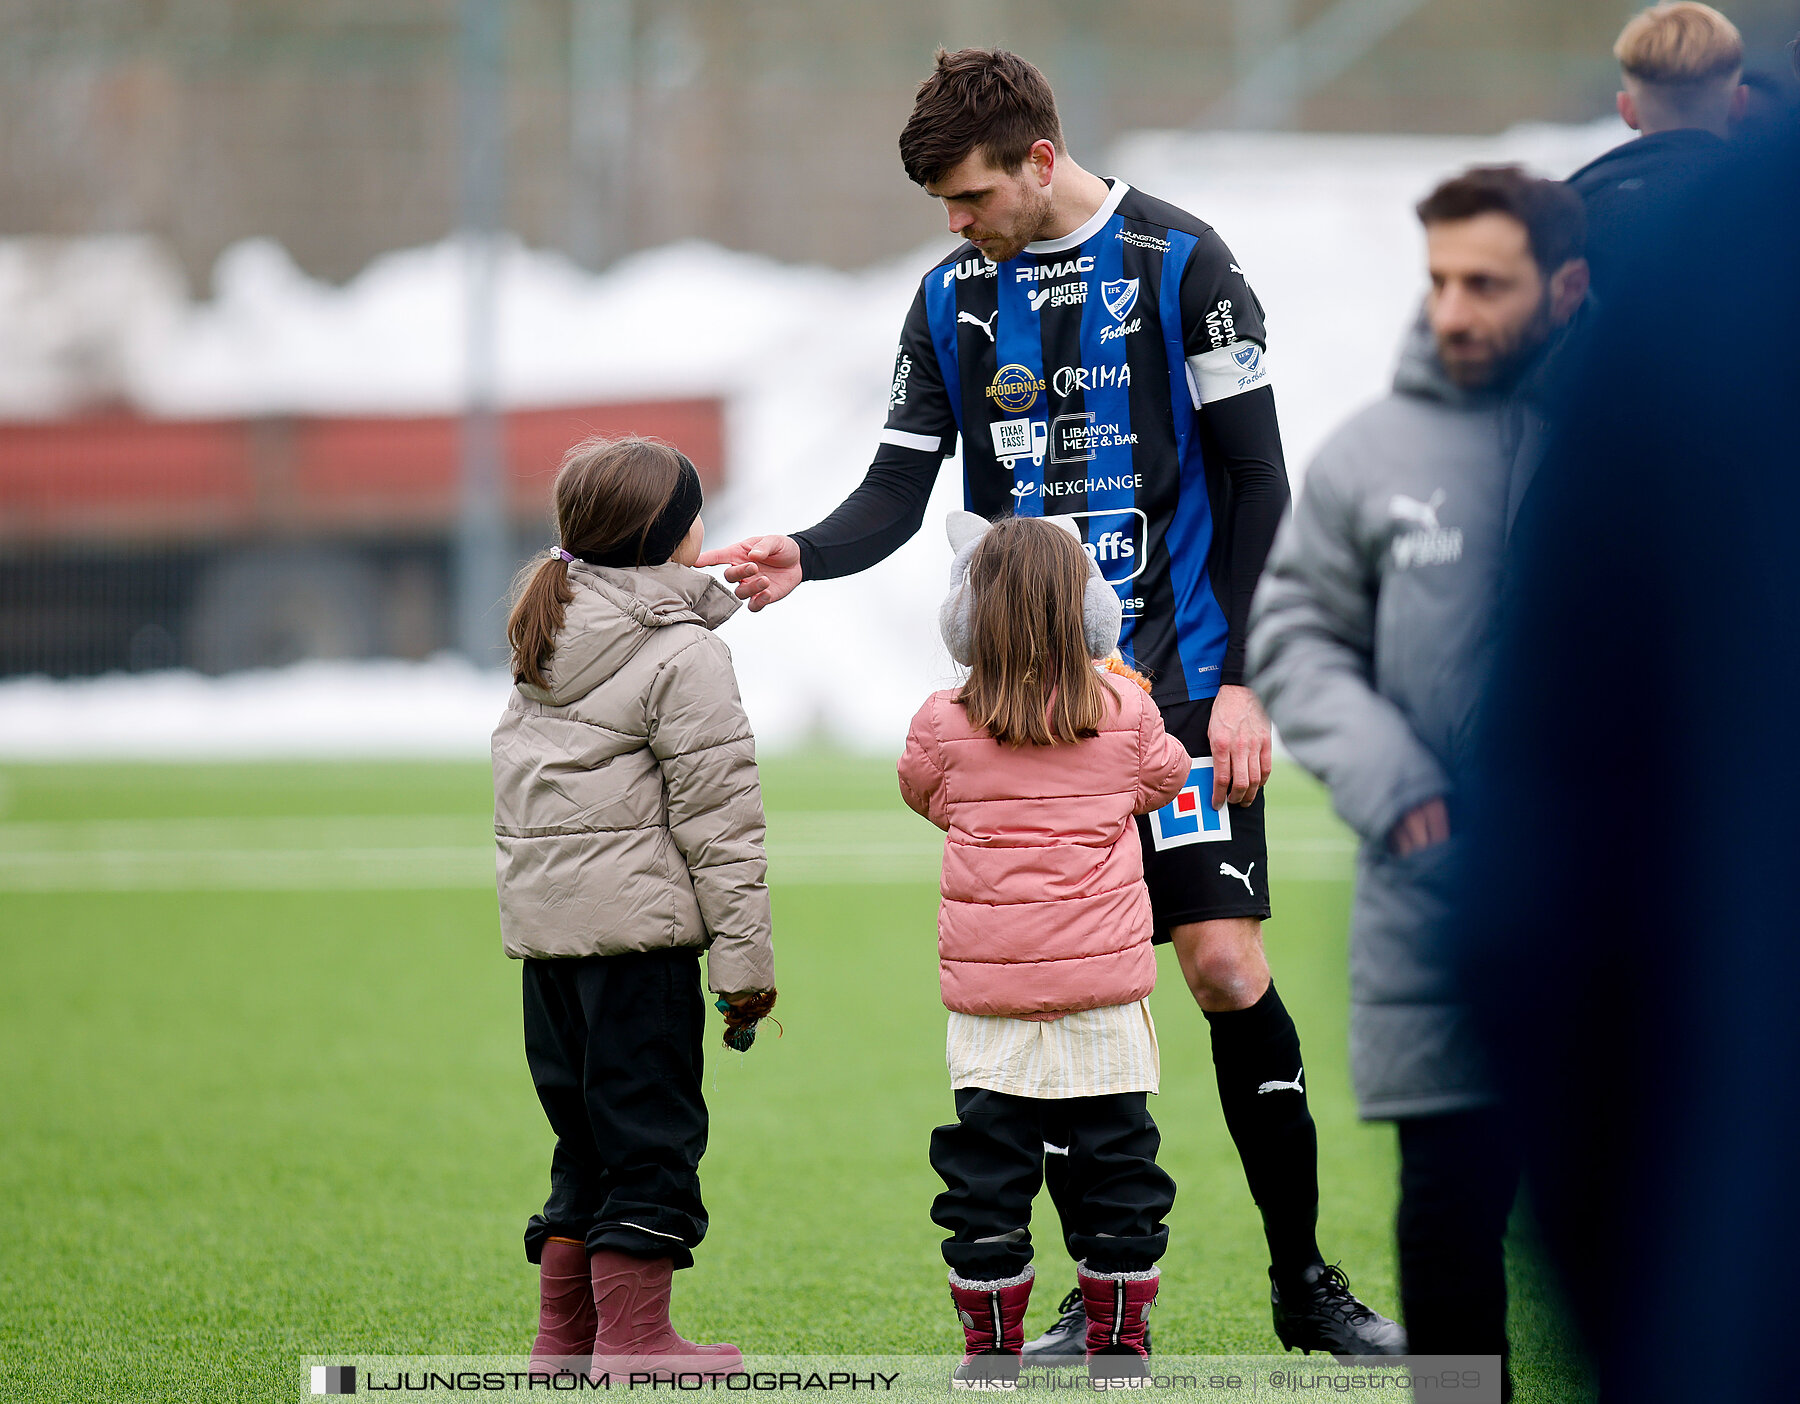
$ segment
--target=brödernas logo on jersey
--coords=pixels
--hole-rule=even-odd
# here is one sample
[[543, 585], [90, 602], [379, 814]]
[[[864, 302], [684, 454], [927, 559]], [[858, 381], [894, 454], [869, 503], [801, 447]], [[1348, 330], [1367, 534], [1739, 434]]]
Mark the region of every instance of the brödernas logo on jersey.
[[1045, 388], [1045, 382], [1039, 378], [1027, 367], [1013, 362], [999, 368], [985, 393], [1002, 410], [1010, 414], [1018, 414], [1030, 408]]

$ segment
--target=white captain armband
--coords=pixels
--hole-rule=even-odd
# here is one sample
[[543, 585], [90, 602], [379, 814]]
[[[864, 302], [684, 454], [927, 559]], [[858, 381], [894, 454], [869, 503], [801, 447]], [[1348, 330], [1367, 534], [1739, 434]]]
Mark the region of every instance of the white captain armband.
[[885, 427], [879, 438], [880, 443], [913, 450], [947, 456], [950, 451], [939, 436], [916, 433]]
[[1271, 383], [1263, 348], [1253, 341], [1239, 341], [1187, 359], [1189, 385], [1195, 408], [1235, 396]]

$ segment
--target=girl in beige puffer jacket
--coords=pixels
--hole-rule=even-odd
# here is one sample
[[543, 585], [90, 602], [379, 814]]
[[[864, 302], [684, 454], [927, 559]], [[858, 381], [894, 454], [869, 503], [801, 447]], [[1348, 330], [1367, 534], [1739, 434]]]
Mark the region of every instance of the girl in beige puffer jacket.
[[738, 695], [729, 652], [712, 631], [738, 607], [731, 593], [692, 566], [701, 548], [701, 486], [692, 464], [674, 448], [648, 439], [577, 444], [565, 458], [554, 488], [560, 546], [532, 570], [507, 624], [516, 686], [493, 736], [499, 905], [505, 953], [523, 962], [526, 1053], [540, 1100], [556, 1134], [549, 1200], [526, 1229], [527, 1259], [540, 1264], [541, 1309], [534, 1368], [734, 1370], [742, 1363], [736, 1346], [689, 1343], [669, 1325], [671, 1272], [687, 1266], [708, 1225], [696, 1171], [708, 1135], [700, 1065], [706, 1011], [697, 968], [700, 951], [738, 1047], [773, 1003], [774, 988], [762, 812], [752, 733]]

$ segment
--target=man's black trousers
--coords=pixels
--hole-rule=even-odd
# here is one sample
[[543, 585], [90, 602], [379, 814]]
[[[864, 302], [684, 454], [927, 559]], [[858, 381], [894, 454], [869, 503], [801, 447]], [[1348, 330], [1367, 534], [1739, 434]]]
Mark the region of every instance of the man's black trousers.
[[933, 1201], [932, 1220], [953, 1234], [941, 1247], [947, 1265], [964, 1279], [990, 1281], [1018, 1276], [1033, 1258], [1029, 1224], [1032, 1202], [1042, 1184], [1046, 1155], [1065, 1155], [1070, 1216], [1064, 1223], [1069, 1251], [1096, 1273], [1145, 1271], [1163, 1255], [1169, 1238], [1164, 1219], [1174, 1200], [1175, 1183], [1154, 1161], [1161, 1141], [1142, 1092], [1064, 1099], [1033, 1099], [977, 1088], [955, 1090], [958, 1123], [933, 1130], [929, 1158], [947, 1188]]
[[1401, 1192], [1397, 1221], [1401, 1300], [1410, 1351], [1416, 1354], [1506, 1354], [1507, 1293], [1503, 1243], [1520, 1176], [1520, 1158], [1501, 1111], [1485, 1109], [1398, 1120]]
[[557, 1138], [551, 1165], [551, 1193], [542, 1211], [529, 1221], [525, 1237], [527, 1258], [537, 1263], [548, 1236], [584, 1241], [589, 1251], [609, 1249], [687, 1267], [708, 1226], [696, 1171], [707, 1142], [707, 1114], [702, 1094], [702, 1044], [707, 1016], [696, 950], [660, 950], [611, 956], [523, 961], [524, 1032], [528, 1062], [538, 1096]]

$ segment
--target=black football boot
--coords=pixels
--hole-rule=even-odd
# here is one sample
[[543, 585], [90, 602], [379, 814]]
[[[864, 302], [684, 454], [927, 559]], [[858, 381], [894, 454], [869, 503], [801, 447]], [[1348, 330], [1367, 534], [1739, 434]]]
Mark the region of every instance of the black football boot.
[[1399, 1324], [1380, 1315], [1351, 1295], [1347, 1278], [1338, 1266], [1319, 1263], [1307, 1269], [1297, 1289], [1284, 1296], [1271, 1271], [1271, 1301], [1275, 1334], [1288, 1351], [1298, 1348], [1309, 1355], [1315, 1349], [1338, 1357], [1402, 1355], [1408, 1350], [1405, 1332]]

